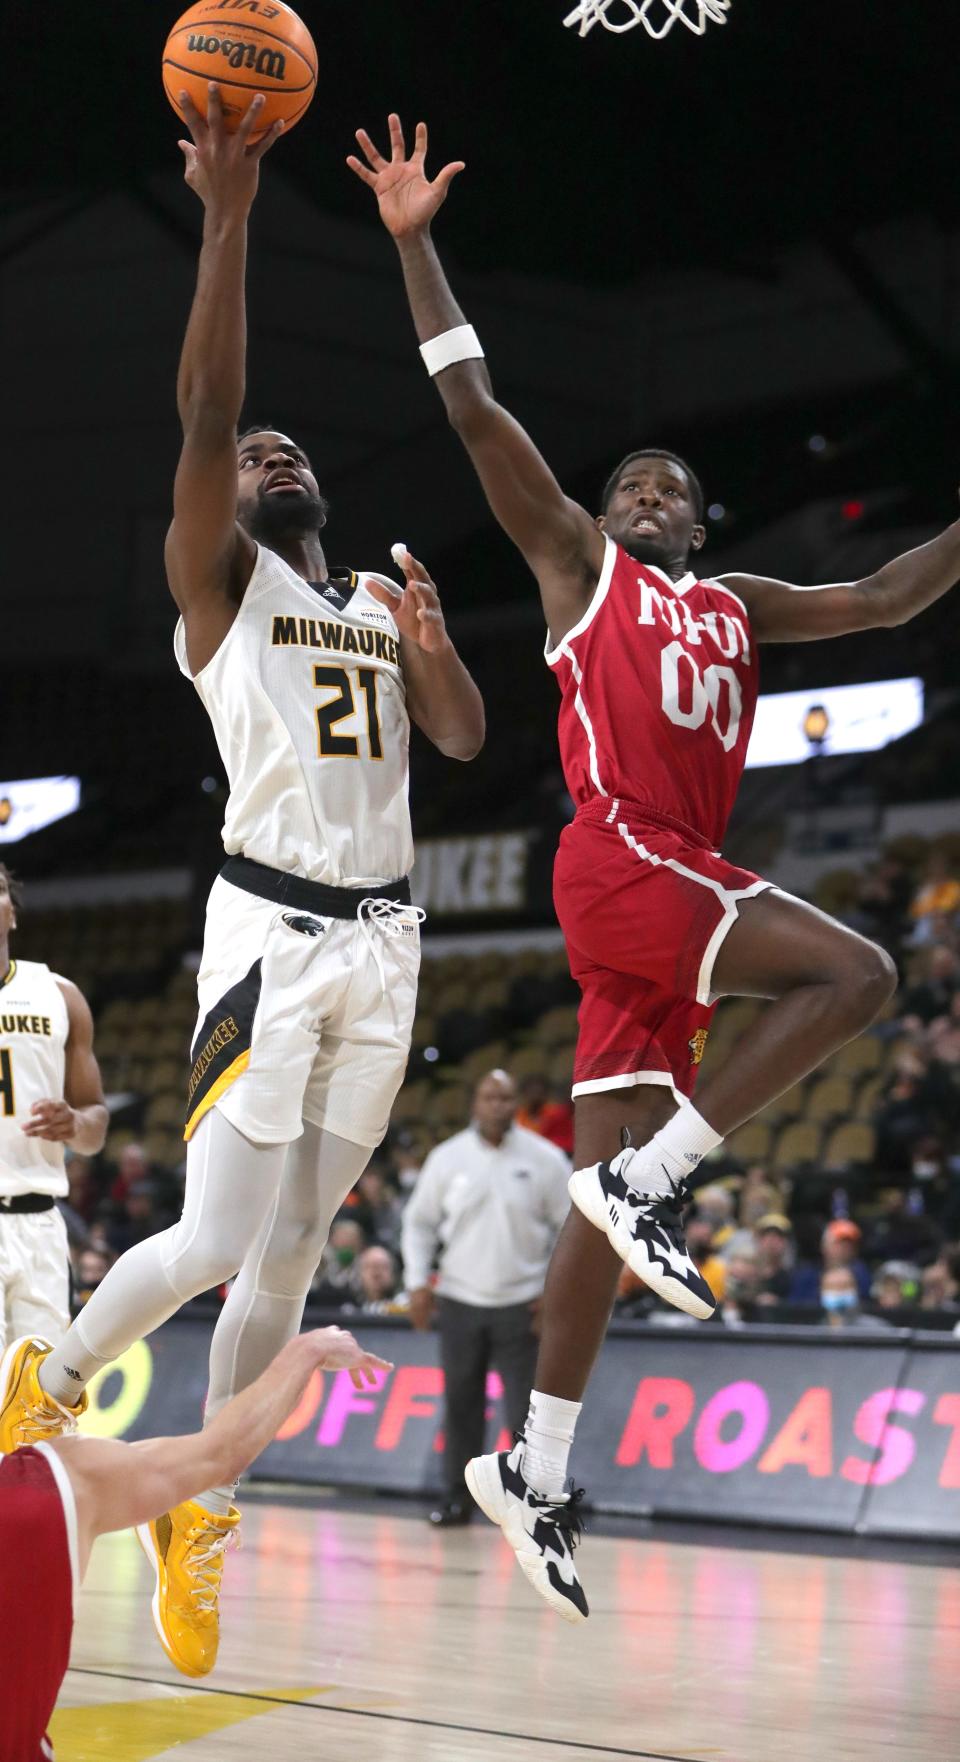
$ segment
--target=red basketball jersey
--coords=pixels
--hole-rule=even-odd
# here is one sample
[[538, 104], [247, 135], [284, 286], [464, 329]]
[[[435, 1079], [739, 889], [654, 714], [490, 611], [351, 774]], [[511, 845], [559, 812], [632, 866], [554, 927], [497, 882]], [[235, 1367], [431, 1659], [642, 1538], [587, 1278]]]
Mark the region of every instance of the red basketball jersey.
[[557, 676], [563, 697], [559, 717], [560, 752], [567, 786], [577, 805], [598, 797], [622, 798], [688, 828], [716, 848], [722, 840], [740, 782], [756, 706], [759, 671], [746, 608], [734, 592], [690, 573], [675, 583], [656, 566], [638, 563], [609, 539], [600, 580], [584, 616], [545, 657]]
[[0, 1457], [0, 1762], [50, 1762], [53, 1752], [45, 1732], [68, 1664], [73, 1623], [73, 1592], [76, 1548], [73, 1497], [65, 1471], [53, 1452], [43, 1446]]

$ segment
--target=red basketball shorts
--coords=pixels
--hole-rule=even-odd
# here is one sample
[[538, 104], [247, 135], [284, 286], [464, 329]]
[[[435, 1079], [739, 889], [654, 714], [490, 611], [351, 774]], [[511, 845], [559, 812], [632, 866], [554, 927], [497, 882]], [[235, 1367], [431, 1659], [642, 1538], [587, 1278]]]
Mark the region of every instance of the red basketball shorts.
[[554, 872], [554, 904], [565, 939], [572, 973], [582, 991], [573, 1096], [645, 1083], [667, 1085], [679, 1096], [692, 1094], [715, 1005], [711, 989], [714, 961], [743, 901], [771, 885], [748, 871], [730, 865], [687, 829], [626, 801], [600, 798], [583, 805], [561, 836]]

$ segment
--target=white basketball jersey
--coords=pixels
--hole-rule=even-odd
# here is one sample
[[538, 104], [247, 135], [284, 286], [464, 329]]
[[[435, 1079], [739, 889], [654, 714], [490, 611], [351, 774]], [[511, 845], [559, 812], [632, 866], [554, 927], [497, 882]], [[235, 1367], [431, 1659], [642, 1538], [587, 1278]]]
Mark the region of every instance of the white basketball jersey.
[[67, 1193], [63, 1145], [25, 1136], [22, 1128], [35, 1101], [64, 1099], [65, 1049], [69, 1031], [68, 1006], [55, 976], [44, 963], [13, 960], [5, 980], [0, 981], [0, 1196], [7, 1197], [33, 1192], [59, 1196]]
[[277, 869], [331, 885], [356, 887], [393, 881], [408, 874], [414, 859], [408, 800], [409, 723], [396, 623], [367, 589], [368, 574], [311, 586], [276, 554], [261, 546], [236, 620], [211, 661], [194, 677], [189, 670], [182, 619], [176, 629], [175, 650], [182, 673], [192, 680], [212, 722], [230, 788], [223, 835], [225, 849]]

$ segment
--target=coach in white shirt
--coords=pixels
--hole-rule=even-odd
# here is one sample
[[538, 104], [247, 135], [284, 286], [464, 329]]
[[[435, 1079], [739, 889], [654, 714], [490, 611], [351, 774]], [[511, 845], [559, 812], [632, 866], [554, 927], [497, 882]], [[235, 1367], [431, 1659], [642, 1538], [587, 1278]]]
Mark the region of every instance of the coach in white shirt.
[[[507, 1072], [497, 1069], [483, 1078], [475, 1090], [471, 1127], [436, 1147], [427, 1158], [403, 1217], [402, 1247], [411, 1318], [415, 1328], [428, 1328], [436, 1312], [445, 1385], [445, 1504], [430, 1515], [433, 1523], [445, 1525], [468, 1522], [474, 1508], [463, 1479], [466, 1463], [484, 1450], [487, 1370], [496, 1367], [503, 1381], [507, 1424], [519, 1431], [525, 1422], [536, 1357], [536, 1318], [552, 1249], [568, 1209], [569, 1162], [562, 1152], [538, 1135], [514, 1123], [518, 1100], [515, 1084]], [[435, 1295], [428, 1282], [435, 1259], [440, 1267]]]

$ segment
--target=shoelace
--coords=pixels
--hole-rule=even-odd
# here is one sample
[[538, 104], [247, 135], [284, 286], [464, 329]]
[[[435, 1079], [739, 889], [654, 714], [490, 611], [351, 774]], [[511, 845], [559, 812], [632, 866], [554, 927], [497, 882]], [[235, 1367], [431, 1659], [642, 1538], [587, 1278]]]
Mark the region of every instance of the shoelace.
[[51, 1412], [46, 1406], [27, 1405], [18, 1429], [27, 1433], [28, 1427], [41, 1442], [47, 1434], [52, 1438], [68, 1437], [77, 1433], [78, 1426], [76, 1417], [70, 1414], [69, 1410], [58, 1405], [56, 1412]]
[[584, 1527], [583, 1515], [577, 1508], [585, 1496], [585, 1488], [573, 1488], [567, 1500], [563, 1504], [531, 1494], [529, 1502], [544, 1513], [545, 1520], [551, 1522], [563, 1535], [572, 1554], [582, 1538]]
[[426, 912], [420, 907], [404, 905], [394, 900], [367, 896], [360, 900], [356, 914], [359, 926], [377, 967], [382, 990], [386, 991], [386, 976], [378, 939], [374, 934], [374, 929], [380, 929], [388, 923], [394, 923], [410, 914], [418, 924], [425, 920]]
[[677, 1247], [682, 1233], [682, 1216], [684, 1208], [691, 1202], [692, 1196], [685, 1179], [667, 1175], [671, 1185], [671, 1192], [666, 1195], [647, 1194], [629, 1187], [625, 1203], [636, 1215], [636, 1220], [659, 1224]]
[[[217, 1532], [208, 1527], [196, 1525], [188, 1531], [186, 1538], [188, 1552], [184, 1562], [184, 1569], [191, 1581], [191, 1594], [194, 1607], [202, 1613], [214, 1613], [222, 1571], [222, 1557], [228, 1547], [240, 1545], [236, 1530]], [[200, 1546], [206, 1540], [207, 1547]]]

